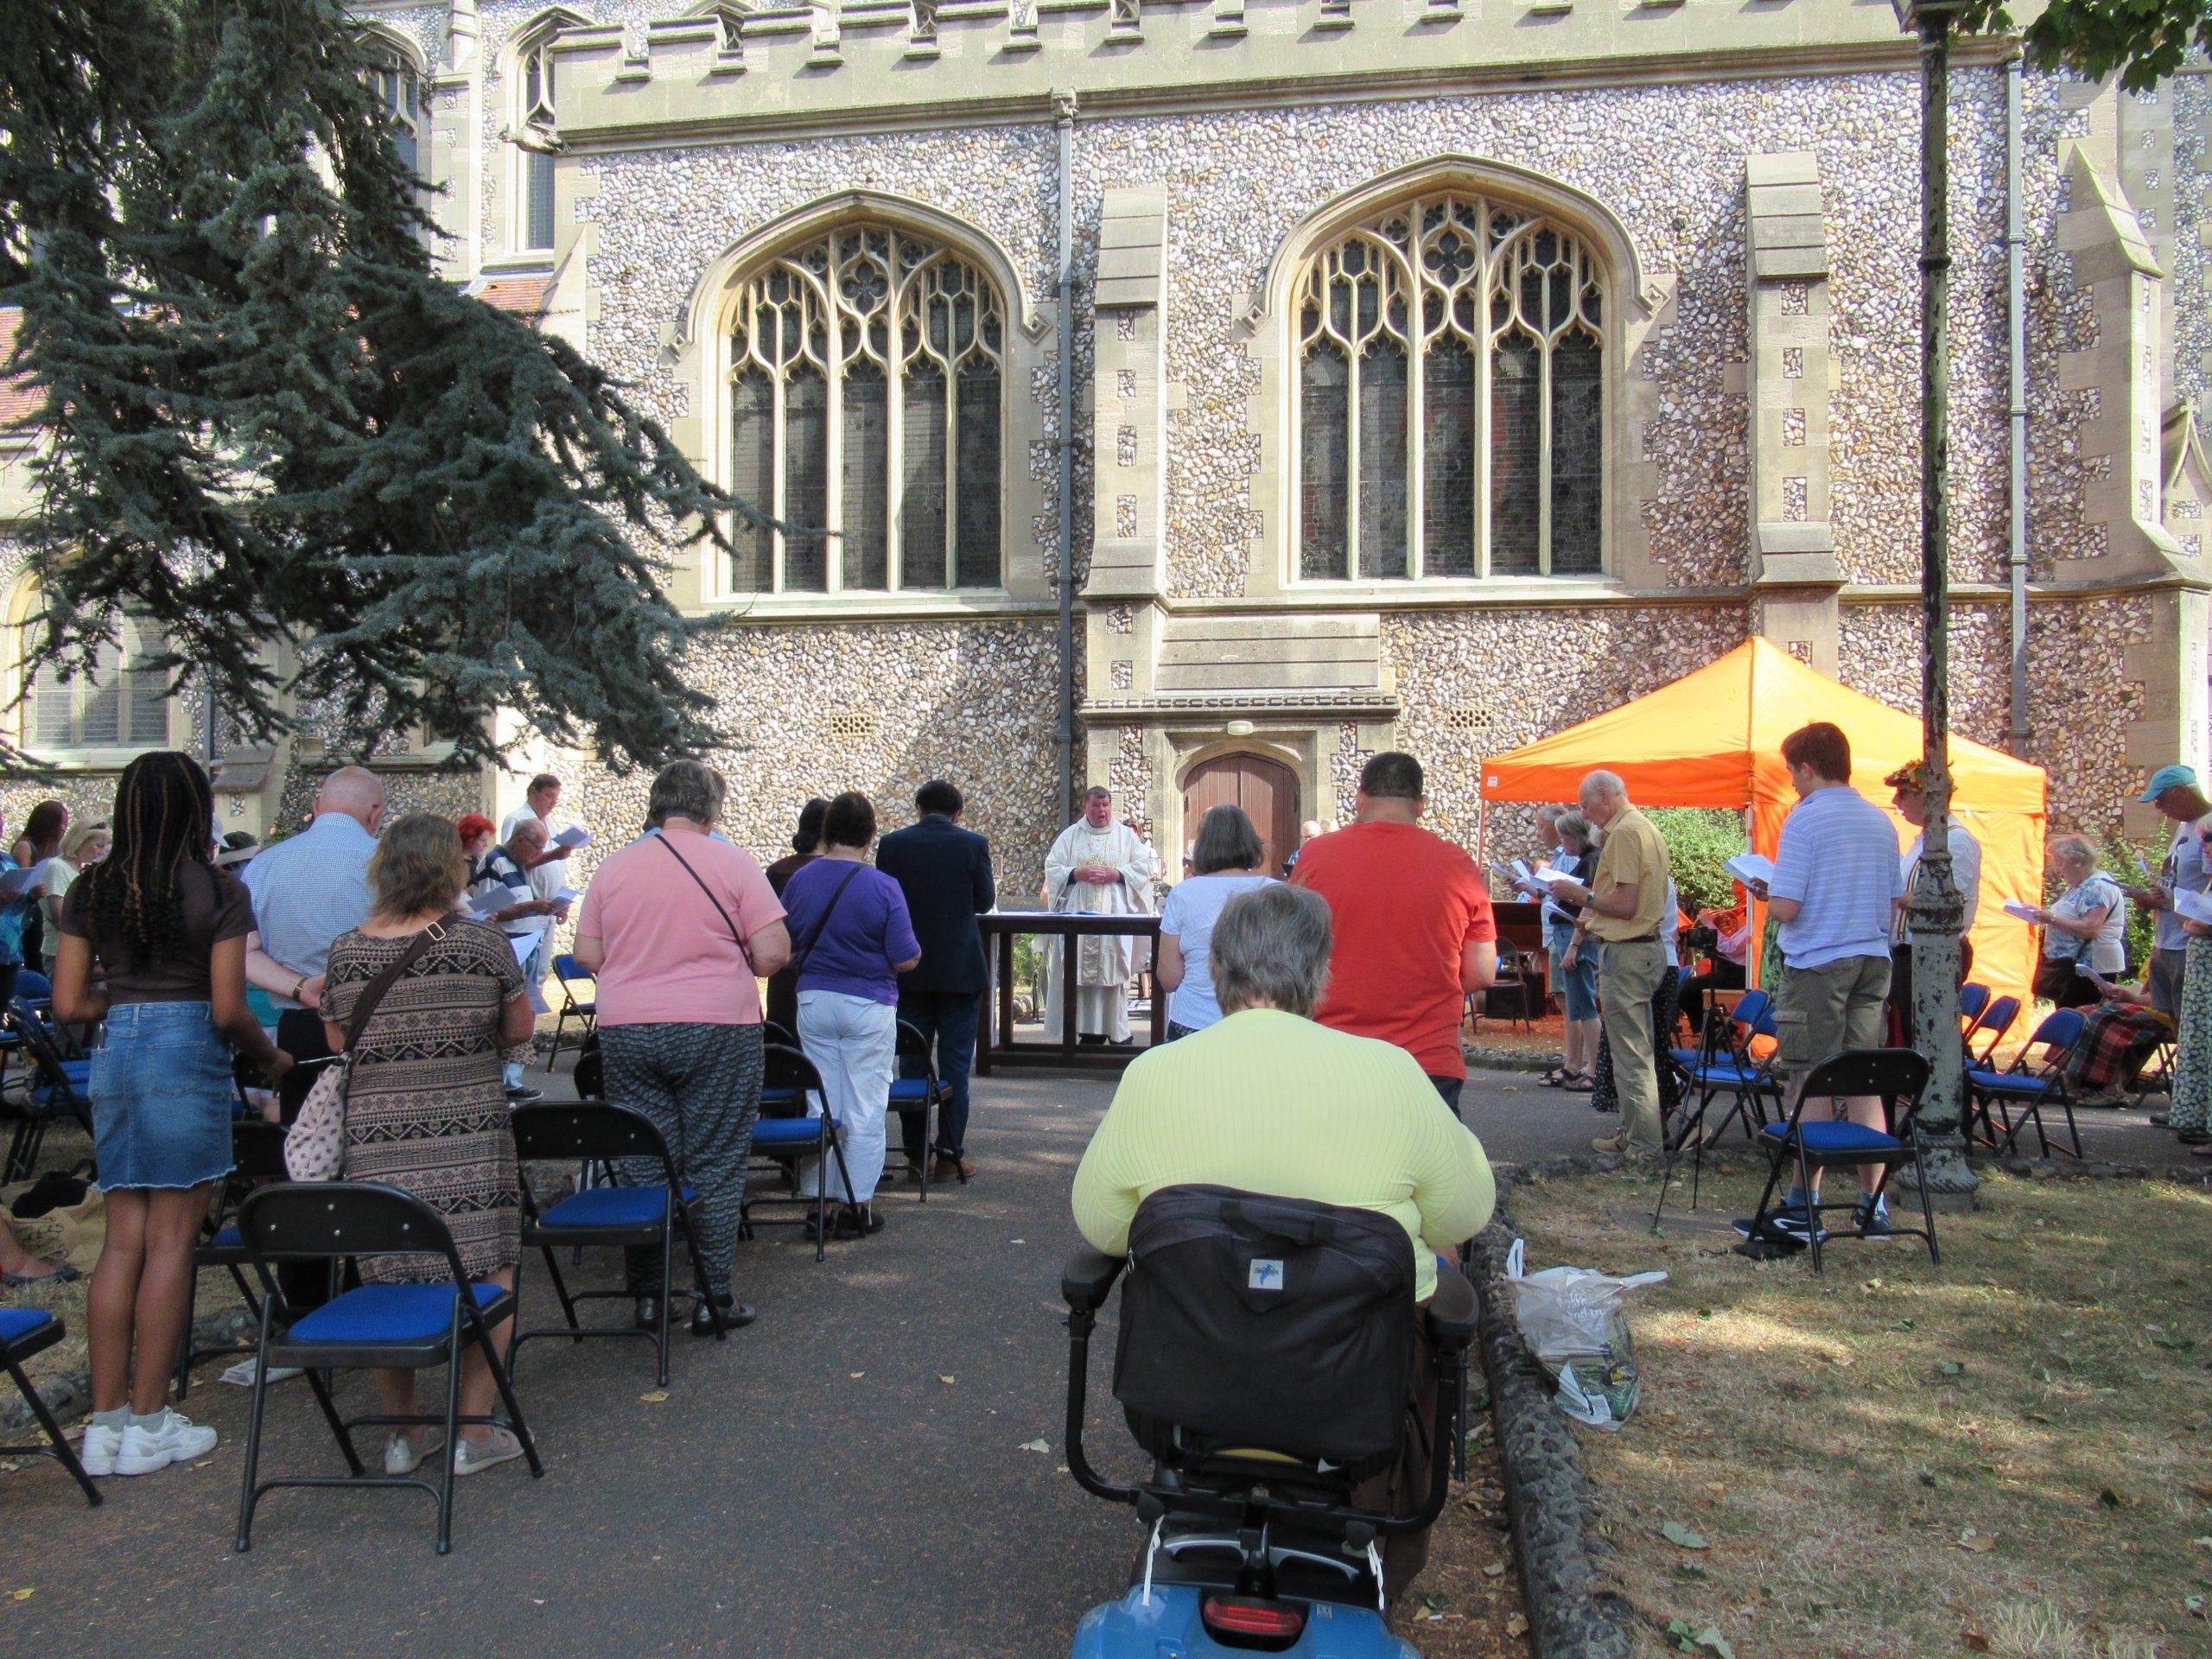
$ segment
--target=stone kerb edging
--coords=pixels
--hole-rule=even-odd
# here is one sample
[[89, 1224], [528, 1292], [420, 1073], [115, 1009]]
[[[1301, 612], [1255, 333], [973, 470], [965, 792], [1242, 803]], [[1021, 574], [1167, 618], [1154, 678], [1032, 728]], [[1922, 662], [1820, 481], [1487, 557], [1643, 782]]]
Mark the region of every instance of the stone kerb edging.
[[1592, 1503], [1572, 1427], [1554, 1404], [1552, 1385], [1527, 1348], [1519, 1332], [1503, 1267], [1515, 1236], [1507, 1189], [1502, 1182], [1496, 1217], [1472, 1243], [1471, 1266], [1481, 1300], [1480, 1341], [1532, 1650], [1541, 1659], [1629, 1659], [1630, 1645], [1616, 1598], [1599, 1589], [1585, 1531]]

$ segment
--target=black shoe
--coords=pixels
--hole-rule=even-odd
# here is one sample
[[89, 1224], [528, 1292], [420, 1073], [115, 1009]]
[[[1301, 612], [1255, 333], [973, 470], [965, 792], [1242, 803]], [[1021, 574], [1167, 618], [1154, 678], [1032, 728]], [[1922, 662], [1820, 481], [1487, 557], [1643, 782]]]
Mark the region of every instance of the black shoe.
[[1104, 1033], [1079, 1033], [1077, 1040], [1079, 1046], [1103, 1046], [1108, 1041]]
[[[723, 1326], [727, 1329], [739, 1329], [753, 1323], [758, 1312], [750, 1305], [736, 1300], [734, 1296], [716, 1297], [715, 1306], [720, 1312]], [[712, 1336], [715, 1331], [713, 1319], [706, 1305], [702, 1303], [695, 1309], [690, 1326], [695, 1337]]]
[[635, 1301], [634, 1323], [638, 1328], [658, 1332], [660, 1320], [660, 1306], [658, 1299], [653, 1296], [639, 1296]]
[[543, 1090], [524, 1086], [506, 1088], [505, 1094], [510, 1104], [524, 1104], [535, 1103], [543, 1098]]

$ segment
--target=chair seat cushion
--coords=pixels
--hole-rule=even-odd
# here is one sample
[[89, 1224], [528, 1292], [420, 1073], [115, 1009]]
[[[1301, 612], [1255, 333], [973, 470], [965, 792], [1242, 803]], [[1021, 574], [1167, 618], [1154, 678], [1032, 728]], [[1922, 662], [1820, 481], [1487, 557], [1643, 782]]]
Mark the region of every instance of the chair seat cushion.
[[571, 1001], [565, 1004], [563, 1008], [556, 1012], [589, 1016], [595, 1016], [596, 1011], [595, 1001]]
[[1766, 1073], [1755, 1068], [1747, 1069], [1733, 1062], [1716, 1061], [1708, 1065], [1691, 1067], [1693, 1081], [1726, 1087], [1770, 1086], [1771, 1081]]
[[1970, 1088], [1977, 1093], [2009, 1099], [2041, 1099], [2046, 1092], [2047, 1085], [2043, 1078], [2017, 1074], [1974, 1071], [1968, 1076]]
[[757, 1148], [786, 1146], [812, 1146], [820, 1138], [824, 1119], [815, 1117], [789, 1117], [759, 1120], [753, 1127], [753, 1145]]
[[0, 1307], [0, 1343], [12, 1343], [54, 1320], [54, 1316], [45, 1309], [21, 1307]]
[[[448, 1332], [452, 1315], [454, 1287], [448, 1282], [426, 1284], [369, 1284], [348, 1292], [302, 1318], [292, 1326], [285, 1340], [288, 1344], [373, 1344], [435, 1341]], [[496, 1285], [478, 1282], [471, 1287], [480, 1306], [487, 1306], [506, 1293]]]
[[[1806, 1148], [1815, 1152], [1884, 1151], [1898, 1149], [1903, 1144], [1894, 1135], [1848, 1122], [1805, 1122], [1797, 1126]], [[1760, 1133], [1779, 1140], [1785, 1138], [1787, 1126], [1770, 1123]]]
[[[919, 1105], [927, 1103], [931, 1093], [929, 1078], [925, 1077], [903, 1077], [894, 1079], [890, 1086], [889, 1099], [893, 1105], [903, 1103]], [[938, 1093], [944, 1093], [944, 1086], [940, 1084]]]
[[[623, 1226], [658, 1227], [665, 1210], [665, 1184], [591, 1187], [561, 1199], [543, 1213], [537, 1224], [546, 1229], [620, 1227]], [[697, 1198], [696, 1189], [687, 1185], [683, 1189], [683, 1202], [688, 1204]]]
[[1668, 1051], [1669, 1058], [1685, 1068], [1695, 1068], [1702, 1059], [1701, 1051], [1697, 1048], [1672, 1048]]
[[244, 1250], [242, 1234], [238, 1224], [233, 1221], [220, 1228], [207, 1243], [205, 1248], [223, 1250]]

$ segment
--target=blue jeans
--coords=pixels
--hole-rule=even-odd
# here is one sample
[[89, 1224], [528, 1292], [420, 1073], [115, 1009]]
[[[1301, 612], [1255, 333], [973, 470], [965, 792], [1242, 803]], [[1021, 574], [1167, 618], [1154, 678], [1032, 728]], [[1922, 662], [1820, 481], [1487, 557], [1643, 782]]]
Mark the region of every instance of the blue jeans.
[[[939, 1154], [957, 1158], [964, 1153], [964, 1136], [969, 1113], [969, 1081], [975, 1054], [982, 993], [901, 991], [897, 1010], [899, 1019], [916, 1027], [934, 1049], [938, 1078], [950, 1095], [939, 1112], [935, 1149]], [[911, 1143], [905, 1147], [910, 1158], [919, 1158], [924, 1148]]]

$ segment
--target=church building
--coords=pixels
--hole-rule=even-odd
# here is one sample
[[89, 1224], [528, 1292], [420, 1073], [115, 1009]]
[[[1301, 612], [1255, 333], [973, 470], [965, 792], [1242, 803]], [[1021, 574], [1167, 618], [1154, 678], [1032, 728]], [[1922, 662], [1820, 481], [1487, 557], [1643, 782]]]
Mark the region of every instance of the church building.
[[[806, 797], [862, 788], [893, 825], [923, 779], [951, 778], [1000, 852], [1003, 899], [1031, 900], [1071, 785], [1109, 784], [1173, 861], [1206, 804], [1241, 801], [1281, 859], [1303, 818], [1345, 819], [1363, 756], [1404, 747], [1429, 767], [1432, 826], [1473, 844], [1482, 759], [1601, 713], [1762, 634], [1847, 683], [1910, 711], [1919, 693], [1918, 51], [1888, 4], [1818, 0], [360, 0], [393, 124], [435, 194], [444, 274], [566, 339], [626, 381], [705, 473], [781, 521], [680, 566], [678, 604], [736, 620], [700, 643], [695, 671], [721, 704], [734, 839], [772, 857]], [[2147, 833], [2143, 779], [2163, 763], [2207, 764], [2207, 456], [2196, 416], [2212, 375], [2212, 79], [2197, 66], [2144, 95], [2023, 70], [2009, 41], [1962, 41], [1953, 61], [1952, 709], [1958, 730], [2047, 768], [2053, 827]], [[104, 797], [123, 758], [158, 741], [197, 748], [204, 716], [137, 683], [125, 641], [104, 683], [41, 685], [20, 706], [23, 740]], [[326, 757], [300, 742], [221, 754], [222, 810], [256, 831], [295, 817]], [[527, 752], [569, 781], [563, 810], [611, 836], [640, 818], [646, 779], [611, 775], [588, 753]], [[437, 777], [421, 746], [378, 760], [401, 804], [511, 807], [522, 779]], [[25, 512], [22, 432], [0, 438], [0, 522]]]

